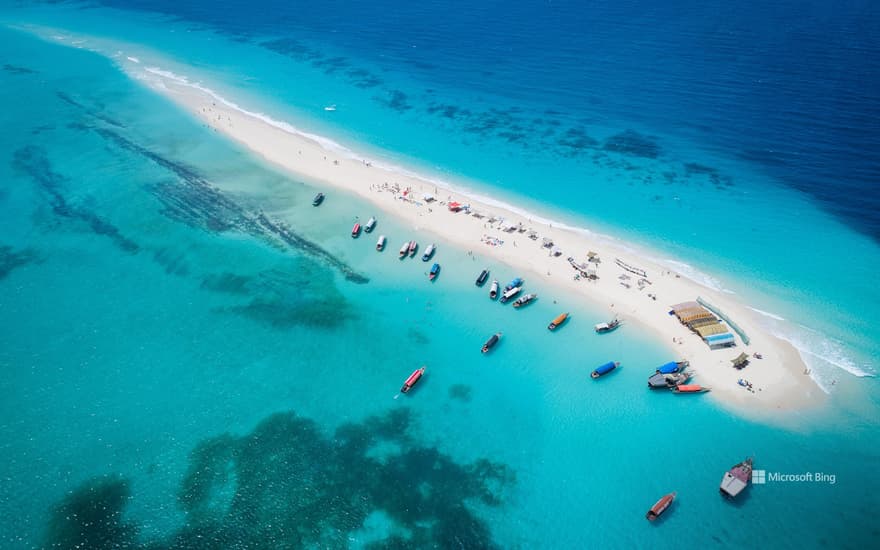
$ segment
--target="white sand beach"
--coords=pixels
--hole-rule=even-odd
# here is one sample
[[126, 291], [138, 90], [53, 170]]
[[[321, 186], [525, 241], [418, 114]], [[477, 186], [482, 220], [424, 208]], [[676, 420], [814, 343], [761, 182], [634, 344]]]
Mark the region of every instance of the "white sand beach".
[[[805, 364], [792, 345], [760, 330], [755, 312], [737, 301], [737, 296], [713, 291], [661, 265], [634, 254], [631, 249], [605, 239], [591, 239], [587, 234], [544, 224], [442, 187], [437, 182], [389, 170], [361, 159], [351, 158], [306, 135], [290, 132], [223, 102], [206, 90], [155, 71], [144, 81], [210, 126], [299, 178], [320, 186], [340, 189], [356, 194], [425, 234], [433, 233], [458, 246], [516, 268], [527, 279], [541, 279], [568, 294], [577, 293], [607, 309], [607, 321], [618, 315], [631, 330], [653, 331], [669, 348], [670, 358], [689, 360], [696, 375], [693, 382], [713, 389], [706, 395], [743, 414], [804, 410], [822, 404], [827, 397], [805, 372]], [[737, 335], [735, 347], [711, 351], [704, 341], [668, 313], [672, 304], [696, 300], [698, 296], [714, 305], [737, 323], [752, 341], [746, 346]], [[587, 262], [587, 251], [596, 252], [601, 262], [586, 264], [596, 269], [597, 280], [574, 279], [577, 272], [567, 260], [571, 256], [578, 265]], [[752, 358], [751, 365], [741, 372], [733, 368], [730, 360], [743, 352], [761, 354], [762, 359]], [[470, 210], [451, 212], [446, 203], [454, 200], [470, 206]], [[618, 266], [616, 259], [645, 271], [645, 278]], [[555, 257], [542, 241], [547, 237], [562, 253]], [[593, 324], [578, 320], [577, 330], [593, 331]], [[754, 392], [736, 384], [741, 377], [750, 381]], [[433, 195], [435, 202], [425, 202], [425, 194]], [[536, 240], [529, 237], [528, 229], [537, 232]], [[504, 227], [525, 228], [506, 233]], [[397, 238], [388, 244], [396, 250]]]

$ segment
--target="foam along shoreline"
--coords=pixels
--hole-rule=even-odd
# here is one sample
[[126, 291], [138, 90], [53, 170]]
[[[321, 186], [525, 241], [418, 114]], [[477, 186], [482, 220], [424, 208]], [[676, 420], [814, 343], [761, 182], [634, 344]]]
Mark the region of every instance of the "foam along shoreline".
[[[760, 328], [757, 311], [736, 301], [735, 295], [701, 285], [671, 267], [672, 262], [652, 259], [659, 257], [637, 252], [623, 243], [580, 229], [556, 224], [476, 194], [466, 194], [445, 183], [390, 166], [370, 162], [332, 140], [302, 132], [288, 124], [245, 109], [202, 86], [170, 72], [133, 63], [123, 66], [131, 75], [179, 105], [211, 127], [300, 178], [322, 187], [331, 186], [357, 195], [422, 232], [428, 232], [466, 250], [512, 266], [526, 277], [537, 278], [555, 286], [561, 300], [576, 293], [607, 309], [605, 317], [620, 316], [631, 330], [652, 331], [669, 348], [669, 357], [657, 357], [657, 366], [671, 359], [689, 361], [698, 374], [695, 382], [712, 388], [711, 397], [745, 415], [773, 411], [794, 411], [821, 405], [827, 396], [805, 372], [807, 367], [794, 346]], [[699, 295], [726, 313], [751, 339], [747, 346], [736, 336], [736, 347], [714, 351], [669, 313], [669, 305], [695, 300]], [[596, 252], [602, 263], [589, 265], [597, 270], [598, 280], [578, 279], [567, 258], [572, 256], [577, 264], [587, 261], [587, 251]], [[752, 366], [741, 372], [733, 368], [730, 360], [742, 352], [762, 354], [763, 359], [752, 361]], [[624, 265], [637, 266], [648, 275], [642, 278], [617, 264], [618, 257]], [[471, 207], [454, 213], [446, 205], [454, 200]], [[737, 383], [740, 378], [748, 379], [755, 391], [747, 391]], [[512, 227], [534, 231], [540, 237], [531, 239], [528, 232], [503, 230]], [[643, 365], [646, 379], [655, 365]], [[544, 237], [553, 241], [552, 248], [544, 248]], [[581, 330], [593, 330], [593, 323], [585, 323]], [[558, 256], [551, 254], [554, 246], [563, 252]], [[424, 200], [425, 194], [436, 198], [432, 203]], [[625, 332], [613, 336], [625, 338]]]

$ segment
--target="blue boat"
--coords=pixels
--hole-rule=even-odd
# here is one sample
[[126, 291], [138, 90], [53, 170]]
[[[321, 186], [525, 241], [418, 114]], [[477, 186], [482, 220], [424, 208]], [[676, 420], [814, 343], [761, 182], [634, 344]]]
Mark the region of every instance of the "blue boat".
[[656, 369], [657, 373], [665, 374], [669, 374], [676, 373], [690, 366], [688, 361], [681, 361], [677, 362], [673, 361], [665, 364]]
[[516, 287], [520, 287], [524, 283], [523, 279], [517, 277], [506, 286], [504, 290], [505, 292], [510, 290]]
[[438, 263], [434, 263], [431, 268], [429, 275], [429, 280], [433, 281], [437, 276], [440, 270], [440, 264]]
[[598, 367], [592, 372], [591, 377], [594, 379], [596, 379], [607, 374], [611, 372], [619, 366], [619, 362], [613, 362], [613, 361], [604, 364]]

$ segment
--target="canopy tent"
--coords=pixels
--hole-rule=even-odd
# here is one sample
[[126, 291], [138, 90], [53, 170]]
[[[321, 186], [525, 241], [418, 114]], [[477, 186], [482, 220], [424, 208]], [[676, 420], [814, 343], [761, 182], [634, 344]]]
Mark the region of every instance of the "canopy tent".
[[562, 250], [557, 246], [553, 246], [551, 250], [552, 255], [554, 256], [558, 256], [562, 255]]
[[547, 237], [546, 237], [542, 239], [542, 246], [546, 248], [551, 248], [554, 244], [552, 239]]
[[727, 333], [729, 332], [726, 326], [719, 322], [714, 324], [701, 326], [694, 329], [699, 335], [703, 338], [714, 335]]
[[703, 307], [695, 301], [688, 301], [690, 302], [685, 302], [677, 304], [670, 306], [670, 309], [677, 312], [681, 310], [697, 308]]
[[735, 368], [740, 368], [746, 366], [749, 362], [749, 356], [744, 352], [735, 358], [730, 360]]
[[433, 202], [435, 199], [433, 195], [429, 194], [424, 194], [423, 196], [423, 200], [426, 202]]
[[460, 211], [462, 207], [461, 203], [453, 201], [453, 202], [448, 203], [448, 209], [451, 211], [455, 212]]
[[733, 334], [729, 333], [726, 333], [709, 336], [704, 338], [704, 341], [709, 345], [710, 349], [714, 349], [718, 348], [731, 346], [735, 345], [735, 340]]
[[693, 321], [705, 319], [715, 319], [715, 316], [711, 313], [705, 310], [693, 310], [685, 314], [679, 316], [680, 321], [686, 324]]
[[719, 320], [715, 318], [710, 318], [706, 317], [708, 318], [699, 319], [691, 321], [686, 324], [693, 330], [697, 330], [698, 327], [709, 325], [713, 325], [719, 322]]

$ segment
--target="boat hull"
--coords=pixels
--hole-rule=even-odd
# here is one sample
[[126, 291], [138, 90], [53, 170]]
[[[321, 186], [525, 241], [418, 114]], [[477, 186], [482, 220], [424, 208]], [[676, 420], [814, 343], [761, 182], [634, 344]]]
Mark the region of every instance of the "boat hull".
[[554, 331], [560, 326], [568, 320], [569, 314], [565, 313], [560, 315], [551, 322], [548, 326], [548, 330]]
[[416, 383], [420, 380], [423, 375], [425, 371], [425, 367], [420, 367], [422, 368], [416, 370], [407, 378], [402, 387], [400, 391], [403, 393], [408, 393]]
[[491, 337], [483, 346], [481, 350], [482, 353], [487, 353], [499, 342], [501, 337], [501, 333], [497, 333]]
[[483, 270], [478, 277], [475, 282], [475, 286], [481, 287], [485, 284], [487, 280], [489, 275], [489, 271], [487, 270]]
[[650, 521], [654, 521], [670, 507], [676, 496], [675, 492], [662, 496], [646, 514], [646, 518]]
[[591, 374], [591, 378], [597, 379], [610, 373], [614, 371], [620, 364], [616, 362], [610, 362], [601, 366], [594, 370]]
[[357, 222], [353, 227], [351, 233], [352, 238], [356, 238], [360, 236], [361, 230], [361, 225]]
[[491, 300], [494, 300], [498, 298], [499, 285], [497, 280], [494, 280], [490, 288], [489, 296]]

